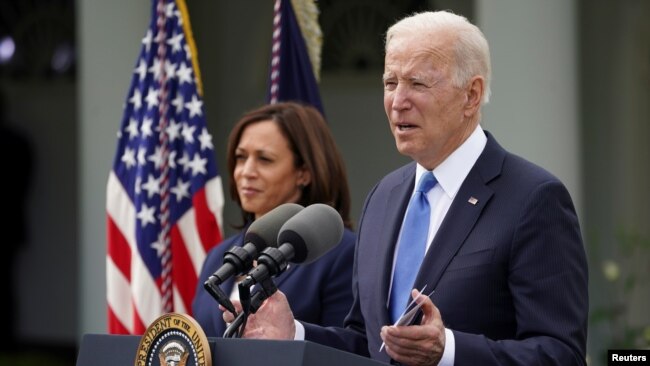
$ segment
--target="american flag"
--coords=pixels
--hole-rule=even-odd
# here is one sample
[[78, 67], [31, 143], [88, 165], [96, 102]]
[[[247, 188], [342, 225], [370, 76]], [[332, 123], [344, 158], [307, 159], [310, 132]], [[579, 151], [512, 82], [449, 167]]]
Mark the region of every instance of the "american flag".
[[324, 114], [317, 81], [320, 68], [320, 55], [322, 43], [322, 35], [318, 20], [318, 8], [313, 0], [276, 0], [274, 7], [273, 31], [271, 63], [267, 101], [272, 104], [283, 101], [297, 101], [312, 105]]
[[198, 276], [207, 251], [221, 240], [223, 193], [222, 183], [217, 171], [212, 138], [206, 127], [199, 71], [185, 0], [152, 0], [152, 20], [143, 40], [126, 101], [117, 143], [117, 149], [107, 185], [107, 277], [108, 331], [114, 334], [142, 334], [148, 325], [164, 312], [190, 313]]

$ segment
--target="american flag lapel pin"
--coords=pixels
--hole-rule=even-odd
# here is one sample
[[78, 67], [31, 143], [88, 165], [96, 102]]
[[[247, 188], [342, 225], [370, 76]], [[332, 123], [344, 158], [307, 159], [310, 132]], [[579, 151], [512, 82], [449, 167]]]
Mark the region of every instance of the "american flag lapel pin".
[[478, 203], [478, 199], [472, 196], [468, 199], [469, 204], [476, 205]]

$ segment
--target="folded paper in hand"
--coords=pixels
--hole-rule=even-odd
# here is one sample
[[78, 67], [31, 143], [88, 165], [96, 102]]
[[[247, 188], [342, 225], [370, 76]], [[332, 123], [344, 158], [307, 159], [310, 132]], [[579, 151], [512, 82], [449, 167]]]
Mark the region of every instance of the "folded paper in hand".
[[[416, 301], [418, 297], [423, 295], [423, 291], [426, 289], [427, 285], [426, 285], [419, 291], [420, 295], [411, 301], [407, 306], [404, 311], [401, 315], [393, 325], [394, 326], [406, 326], [411, 325], [423, 303], [422, 301], [419, 305]], [[434, 289], [426, 296], [431, 297], [435, 291]], [[382, 341], [382, 344], [379, 350], [381, 352], [385, 345]]]

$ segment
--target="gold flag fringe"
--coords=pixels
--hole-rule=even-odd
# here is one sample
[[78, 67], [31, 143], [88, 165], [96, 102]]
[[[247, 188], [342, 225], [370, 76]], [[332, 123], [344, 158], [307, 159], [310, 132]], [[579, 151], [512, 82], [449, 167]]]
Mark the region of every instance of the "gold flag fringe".
[[196, 45], [194, 40], [189, 17], [189, 14], [185, 0], [175, 0], [177, 6], [181, 14], [182, 18], [182, 24], [187, 44], [189, 46], [193, 68], [195, 75], [195, 81], [197, 85], [197, 90], [199, 95], [203, 97], [203, 89], [201, 75], [198, 61], [198, 57]]
[[310, 59], [316, 80], [320, 80], [321, 55], [322, 43], [322, 33], [318, 19], [319, 14], [319, 10], [314, 0], [291, 0], [306, 46]]

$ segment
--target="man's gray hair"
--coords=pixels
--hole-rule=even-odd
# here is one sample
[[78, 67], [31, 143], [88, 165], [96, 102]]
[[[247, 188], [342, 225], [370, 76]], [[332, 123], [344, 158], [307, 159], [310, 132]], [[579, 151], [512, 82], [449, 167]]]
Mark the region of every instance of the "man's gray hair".
[[455, 50], [455, 70], [452, 82], [456, 87], [464, 87], [474, 75], [481, 75], [485, 80], [485, 90], [481, 104], [488, 104], [491, 92], [490, 84], [491, 80], [491, 74], [490, 53], [488, 43], [484, 35], [480, 29], [468, 21], [465, 17], [446, 11], [437, 11], [433, 12], [423, 12], [414, 14], [399, 21], [389, 28], [386, 35], [385, 45], [387, 47], [394, 36], [398, 35], [411, 34], [418, 37], [425, 37], [435, 31], [445, 30], [456, 35]]

